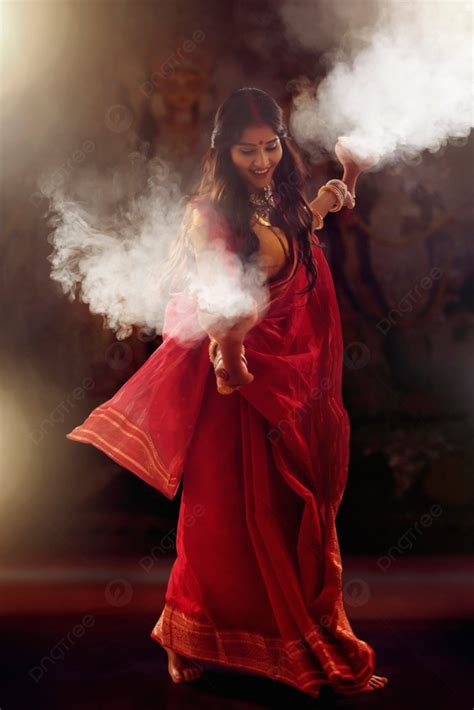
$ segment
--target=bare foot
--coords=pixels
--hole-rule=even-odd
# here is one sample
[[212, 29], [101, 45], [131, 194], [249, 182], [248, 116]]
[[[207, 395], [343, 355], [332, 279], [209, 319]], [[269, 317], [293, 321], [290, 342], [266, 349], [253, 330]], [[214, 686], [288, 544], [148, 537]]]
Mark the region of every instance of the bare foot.
[[168, 670], [172, 679], [176, 683], [188, 682], [198, 679], [202, 674], [202, 668], [189, 658], [187, 658], [178, 654], [171, 649], [164, 647], [168, 655]]
[[380, 676], [374, 674], [369, 680], [367, 684], [362, 688], [356, 691], [350, 691], [349, 689], [346, 691], [341, 691], [339, 690], [335, 691], [338, 695], [349, 696], [353, 696], [372, 691], [382, 688], [388, 683], [388, 678]]

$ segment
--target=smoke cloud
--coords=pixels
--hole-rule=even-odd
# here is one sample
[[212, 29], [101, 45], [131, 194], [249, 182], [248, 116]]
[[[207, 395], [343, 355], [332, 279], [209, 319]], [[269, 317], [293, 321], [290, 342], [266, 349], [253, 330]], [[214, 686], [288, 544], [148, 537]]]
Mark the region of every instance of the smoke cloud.
[[[306, 0], [288, 0], [279, 8], [290, 42], [297, 42], [318, 53], [327, 75], [317, 85], [312, 77], [301, 78], [289, 125], [294, 138], [318, 160], [324, 150], [332, 152], [339, 136], [344, 136], [350, 149], [361, 157], [377, 152], [381, 159], [372, 171], [392, 162], [419, 160], [422, 150], [439, 151], [447, 142], [463, 145], [473, 125], [472, 60], [472, 3], [451, 0], [423, 2], [325, 0], [317, 3]], [[117, 166], [112, 175], [93, 167], [76, 172], [68, 185], [40, 181], [39, 188], [50, 200], [53, 230], [48, 238], [54, 249], [50, 257], [51, 277], [72, 300], [78, 298], [89, 305], [91, 312], [102, 316], [120, 340], [131, 334], [134, 325], [159, 333], [163, 331], [165, 308], [170, 296], [163, 292], [160, 279], [169, 249], [179, 232], [186, 204], [180, 188], [180, 179], [160, 157], [148, 160], [138, 152], [129, 156], [127, 165]], [[184, 275], [182, 287], [219, 321], [247, 313], [254, 299], [262, 310], [268, 296], [255, 262], [242, 264], [218, 246], [203, 257], [199, 274], [191, 269]], [[203, 336], [199, 324], [183, 318], [181, 322], [171, 323], [171, 332], [185, 343]]]
[[325, 149], [331, 153], [339, 136], [345, 136], [347, 146], [356, 154], [363, 157], [375, 152], [381, 157], [376, 169], [401, 160], [415, 162], [424, 149], [434, 153], [449, 142], [459, 145], [466, 142], [473, 124], [472, 50], [472, 3], [453, 0], [361, 2], [345, 2], [335, 1], [315, 3], [304, 0], [287, 0], [280, 10], [290, 39], [299, 42], [306, 48], [324, 52], [321, 60], [328, 68], [327, 74], [317, 87], [308, 76], [303, 78], [296, 93], [290, 127], [295, 139], [318, 160]]
[[[187, 203], [180, 189], [180, 176], [172, 171], [167, 163], [159, 157], [147, 160], [137, 151], [128, 165], [117, 165], [112, 175], [91, 168], [74, 177], [69, 183], [53, 184], [45, 179], [39, 181], [39, 190], [49, 199], [51, 232], [48, 238], [54, 249], [49, 257], [52, 266], [50, 275], [72, 302], [77, 298], [88, 304], [91, 312], [104, 316], [104, 325], [115, 331], [118, 340], [130, 336], [134, 325], [150, 333], [162, 333], [170, 294], [163, 286], [161, 278], [170, 247], [178, 237]], [[230, 326], [250, 309], [254, 300], [263, 308], [267, 301], [267, 290], [255, 260], [244, 264], [220, 242], [200, 255], [198, 272], [190, 259], [179, 280], [174, 282], [172, 294], [185, 293], [182, 303], [187, 307], [171, 309], [167, 316], [167, 330], [184, 345], [191, 345], [205, 334], [197, 321], [189, 318], [189, 303], [194, 302], [207, 313], [206, 324]]]

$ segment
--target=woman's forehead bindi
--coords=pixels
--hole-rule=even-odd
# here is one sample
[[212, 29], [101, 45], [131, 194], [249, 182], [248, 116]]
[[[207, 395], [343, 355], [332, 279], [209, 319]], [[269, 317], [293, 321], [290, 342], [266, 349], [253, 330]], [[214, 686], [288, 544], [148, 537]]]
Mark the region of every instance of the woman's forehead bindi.
[[245, 142], [241, 141], [236, 144], [237, 145], [255, 146], [256, 145], [265, 145], [273, 143], [278, 140], [278, 136], [275, 136], [275, 137], [267, 141], [260, 140], [258, 143]]

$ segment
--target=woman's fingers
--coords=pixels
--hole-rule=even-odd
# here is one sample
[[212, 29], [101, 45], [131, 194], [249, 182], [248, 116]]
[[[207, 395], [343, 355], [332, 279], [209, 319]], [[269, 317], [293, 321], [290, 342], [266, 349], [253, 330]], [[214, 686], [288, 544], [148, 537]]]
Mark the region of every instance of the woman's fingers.
[[370, 168], [377, 164], [380, 159], [380, 154], [373, 149], [367, 150], [364, 155], [356, 154], [351, 150], [350, 141], [347, 136], [340, 136], [335, 147], [335, 152], [338, 159], [345, 168], [349, 167], [356, 168], [361, 172]]
[[258, 310], [256, 306], [237, 319], [232, 319], [223, 317], [219, 317], [215, 314], [211, 314], [205, 311], [198, 311], [198, 320], [200, 325], [209, 335], [217, 340], [228, 338], [239, 340], [243, 338], [248, 331], [254, 326], [258, 319]]
[[352, 194], [348, 191], [344, 205], [345, 208], [352, 209], [355, 207], [355, 199]]

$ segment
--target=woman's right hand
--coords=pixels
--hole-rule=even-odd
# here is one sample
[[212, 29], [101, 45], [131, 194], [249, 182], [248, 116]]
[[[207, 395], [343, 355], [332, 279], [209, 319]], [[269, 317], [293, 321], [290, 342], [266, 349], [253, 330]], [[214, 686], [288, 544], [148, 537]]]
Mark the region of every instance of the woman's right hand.
[[259, 315], [256, 301], [253, 301], [249, 310], [244, 313], [238, 320], [227, 318], [222, 318], [216, 319], [215, 315], [209, 314], [209, 312], [198, 310], [198, 320], [200, 325], [209, 335], [218, 341], [224, 339], [229, 340], [242, 341], [250, 329], [257, 323]]

